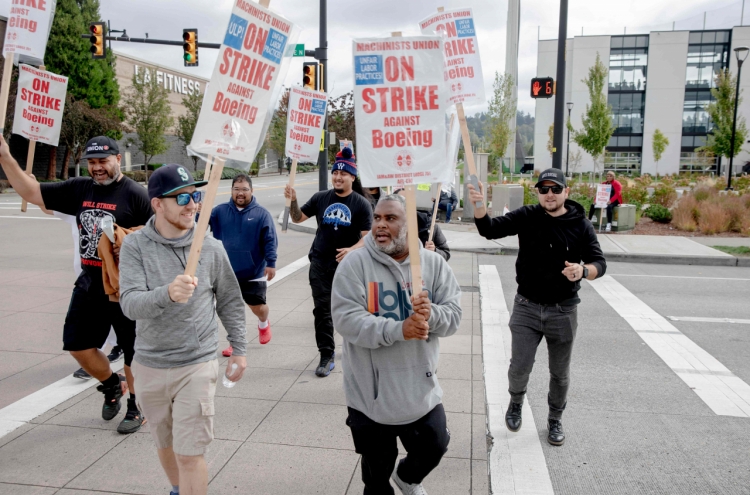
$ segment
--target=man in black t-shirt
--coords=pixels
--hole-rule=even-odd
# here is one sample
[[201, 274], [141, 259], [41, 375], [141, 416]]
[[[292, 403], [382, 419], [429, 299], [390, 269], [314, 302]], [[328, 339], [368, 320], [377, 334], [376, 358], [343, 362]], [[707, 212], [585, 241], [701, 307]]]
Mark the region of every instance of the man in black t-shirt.
[[[132, 433], [139, 430], [145, 420], [136, 405], [132, 374], [130, 368], [134, 353], [135, 323], [124, 316], [118, 303], [110, 301], [104, 290], [102, 278], [102, 262], [98, 255], [98, 245], [102, 232], [102, 219], [109, 218], [120, 227], [127, 228], [144, 225], [153, 213], [145, 188], [122, 175], [120, 168], [121, 157], [117, 143], [108, 137], [100, 136], [88, 141], [83, 158], [87, 160], [90, 178], [80, 177], [57, 183], [40, 184], [24, 172], [12, 156], [5, 140], [0, 137], [0, 164], [14, 189], [25, 200], [46, 209], [75, 216], [79, 231], [79, 247], [82, 271], [75, 284], [63, 331], [63, 349], [70, 352], [86, 372], [102, 383], [98, 388], [105, 396], [102, 417], [106, 420], [112, 420], [120, 410], [120, 400], [127, 391], [131, 392], [125, 417], [118, 427], [119, 433]], [[112, 372], [106, 355], [98, 349], [106, 342], [111, 326], [114, 330], [125, 357], [125, 377]]]
[[335, 348], [331, 310], [331, 293], [334, 275], [339, 262], [352, 250], [363, 246], [364, 236], [370, 231], [372, 223], [372, 209], [369, 202], [360, 194], [354, 193], [352, 186], [357, 176], [356, 160], [349, 148], [345, 148], [337, 154], [332, 173], [333, 189], [315, 193], [305, 205], [300, 208], [297, 202], [296, 191], [287, 185], [285, 189], [285, 197], [292, 199], [290, 215], [294, 223], [300, 223], [312, 217], [316, 218], [318, 226], [315, 238], [309, 254], [310, 262], [309, 277], [315, 306], [314, 313], [316, 340], [321, 358], [315, 374], [321, 377], [328, 376], [335, 366]]

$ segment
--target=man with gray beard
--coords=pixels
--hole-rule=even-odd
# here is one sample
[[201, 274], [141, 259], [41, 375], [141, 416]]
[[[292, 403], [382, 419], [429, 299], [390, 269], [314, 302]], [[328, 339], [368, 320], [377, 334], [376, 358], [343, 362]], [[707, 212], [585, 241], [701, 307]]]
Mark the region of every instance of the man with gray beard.
[[[410, 253], [408, 248], [405, 203], [400, 195], [381, 197], [375, 209], [372, 230], [364, 239], [365, 248], [352, 251], [340, 263], [333, 282], [331, 310], [336, 331], [343, 336], [343, 365], [344, 387], [348, 409], [347, 425], [351, 430], [356, 452], [362, 455], [362, 477], [366, 494], [394, 494], [389, 478], [406, 494], [427, 495], [421, 482], [439, 463], [446, 452], [450, 438], [437, 377], [440, 338], [454, 335], [461, 321], [460, 288], [451, 268], [441, 256], [421, 247], [419, 253]], [[418, 292], [411, 287], [410, 254], [418, 254], [421, 262], [423, 285]], [[400, 439], [408, 455], [394, 469], [398, 453], [396, 438]]]

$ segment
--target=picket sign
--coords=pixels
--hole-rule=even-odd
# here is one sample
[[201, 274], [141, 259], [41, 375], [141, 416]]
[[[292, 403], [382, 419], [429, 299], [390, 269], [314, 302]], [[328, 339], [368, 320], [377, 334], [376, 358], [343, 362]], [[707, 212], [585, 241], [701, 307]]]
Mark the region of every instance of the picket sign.
[[[210, 217], [210, 213], [214, 204], [225, 163], [224, 157], [208, 155], [206, 175], [211, 174], [209, 180], [202, 203], [202, 207], [208, 214], [201, 215], [195, 228], [195, 232], [185, 269], [184, 274], [194, 277], [197, 269]], [[259, 0], [259, 4], [265, 8], [269, 8], [270, 0]]]
[[[286, 199], [285, 207], [282, 225], [282, 233], [286, 233], [288, 229], [288, 224], [290, 212], [291, 204], [292, 200], [290, 195], [290, 197]], [[298, 160], [295, 157], [292, 162], [290, 172], [288, 186], [293, 189], [295, 180]]]
[[[32, 175], [33, 169], [33, 165], [35, 154], [35, 150], [37, 141], [30, 138], [27, 157], [26, 170], [27, 175]], [[24, 199], [21, 206], [21, 212], [27, 212], [28, 202]], [[40, 65], [39, 68], [40, 70], [45, 71], [46, 69], [45, 65]]]
[[13, 68], [13, 59], [14, 55], [10, 52], [5, 58], [4, 70], [2, 80], [0, 87], [0, 135], [4, 134], [4, 128], [6, 120], [10, 85]]

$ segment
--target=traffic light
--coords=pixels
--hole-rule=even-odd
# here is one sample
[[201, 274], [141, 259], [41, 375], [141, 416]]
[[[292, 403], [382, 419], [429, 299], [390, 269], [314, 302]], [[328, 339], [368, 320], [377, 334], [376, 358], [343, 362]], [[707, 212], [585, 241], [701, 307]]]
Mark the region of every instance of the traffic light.
[[303, 88], [310, 90], [318, 90], [318, 62], [305, 62], [303, 65]]
[[197, 29], [183, 29], [183, 38], [184, 42], [183, 46], [184, 52], [184, 66], [189, 67], [194, 67], [198, 66], [198, 42]]
[[105, 22], [95, 22], [90, 24], [90, 31], [92, 34], [90, 37], [90, 42], [91, 44], [90, 49], [93, 59], [106, 59], [105, 39], [104, 41], [105, 26]]
[[555, 91], [555, 87], [553, 78], [549, 77], [544, 78], [533, 78], [531, 82], [531, 98], [550, 98], [554, 95]]

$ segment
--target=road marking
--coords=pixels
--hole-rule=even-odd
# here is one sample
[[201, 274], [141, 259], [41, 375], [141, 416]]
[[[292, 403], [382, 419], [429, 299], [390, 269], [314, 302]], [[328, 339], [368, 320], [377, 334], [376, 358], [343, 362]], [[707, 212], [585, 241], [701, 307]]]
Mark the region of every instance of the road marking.
[[709, 280], [736, 281], [750, 281], [750, 278], [732, 278], [708, 277], [686, 276], [673, 276], [661, 275], [639, 274], [614, 274], [608, 273], [608, 275], [620, 277], [638, 277], [661, 278], [688, 279]]
[[750, 417], [750, 386], [730, 371], [725, 366], [682, 333], [675, 327], [608, 274], [601, 278], [590, 283], [600, 295], [619, 315], [623, 317], [649, 347], [718, 415], [740, 417]]
[[487, 409], [487, 421], [491, 443], [488, 454], [488, 463], [490, 478], [490, 493], [548, 495], [554, 495], [549, 473], [528, 399], [524, 405], [522, 426], [518, 433], [509, 432], [505, 424], [505, 412], [510, 400], [507, 376], [511, 352], [511, 334], [509, 326], [510, 314], [506, 305], [500, 277], [494, 265], [480, 265], [479, 270], [484, 376]]
[[0, 219], [24, 219], [45, 220], [59, 220], [61, 219], [57, 218], [49, 216], [42, 217], [28, 216], [0, 216]]
[[[55, 407], [94, 386], [100, 384], [96, 379], [82, 380], [69, 375], [5, 407], [0, 410], [0, 438], [47, 412]], [[279, 282], [310, 264], [309, 259], [305, 256], [277, 270], [276, 275], [273, 280], [268, 283], [268, 287]], [[122, 370], [122, 362], [117, 363], [118, 368], [112, 368], [114, 372]]]
[[694, 317], [670, 316], [666, 317], [672, 321], [700, 322], [713, 323], [720, 323], [743, 324], [750, 324], [750, 320], [745, 319], [723, 318]]

